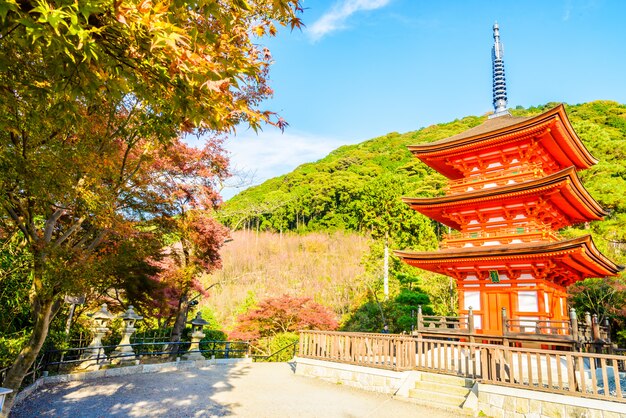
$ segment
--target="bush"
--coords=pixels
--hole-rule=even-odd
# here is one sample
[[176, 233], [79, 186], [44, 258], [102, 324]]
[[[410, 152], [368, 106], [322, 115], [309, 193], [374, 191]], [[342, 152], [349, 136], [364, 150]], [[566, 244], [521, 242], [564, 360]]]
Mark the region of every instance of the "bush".
[[279, 362], [283, 362], [290, 361], [294, 355], [294, 347], [285, 348], [290, 345], [298, 342], [299, 338], [298, 334], [291, 332], [283, 332], [270, 337], [266, 337], [259, 340], [257, 344], [257, 349], [263, 353], [263, 355], [272, 357], [266, 358], [260, 357], [258, 361]]

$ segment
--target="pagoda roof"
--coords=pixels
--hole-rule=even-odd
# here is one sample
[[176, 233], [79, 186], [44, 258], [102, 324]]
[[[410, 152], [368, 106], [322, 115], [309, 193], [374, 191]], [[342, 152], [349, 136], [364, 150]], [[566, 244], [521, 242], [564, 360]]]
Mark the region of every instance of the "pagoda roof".
[[576, 281], [591, 277], [601, 277], [617, 275], [624, 267], [616, 264], [602, 254], [596, 247], [590, 235], [586, 235], [572, 239], [548, 243], [531, 243], [444, 249], [432, 252], [393, 251], [396, 255], [412, 266], [439, 273], [446, 274], [451, 265], [456, 267], [467, 266], [479, 267], [483, 265], [492, 269], [494, 265], [510, 265], [519, 264], [523, 261], [545, 263], [552, 261], [558, 269], [574, 273], [566, 277], [560, 276], [564, 282], [558, 284], [566, 286]]
[[447, 215], [458, 213], [469, 208], [479, 210], [483, 208], [490, 208], [518, 203], [523, 203], [535, 197], [541, 197], [565, 216], [567, 222], [555, 219], [551, 225], [554, 230], [567, 225], [601, 219], [607, 214], [582, 185], [573, 166], [545, 177], [498, 187], [487, 188], [446, 196], [427, 198], [419, 198], [403, 197], [403, 201], [413, 209], [435, 220], [455, 229], [461, 229], [460, 223]]
[[477, 126], [459, 134], [433, 142], [409, 146], [408, 149], [425, 163], [448, 178], [455, 179], [463, 177], [462, 173], [448, 163], [451, 156], [470, 155], [482, 150], [497, 149], [510, 144], [533, 137], [539, 138], [553, 158], [562, 168], [573, 166], [579, 170], [588, 168], [597, 163], [596, 159], [591, 155], [573, 129], [562, 104], [534, 117], [516, 117], [508, 115], [490, 119]]

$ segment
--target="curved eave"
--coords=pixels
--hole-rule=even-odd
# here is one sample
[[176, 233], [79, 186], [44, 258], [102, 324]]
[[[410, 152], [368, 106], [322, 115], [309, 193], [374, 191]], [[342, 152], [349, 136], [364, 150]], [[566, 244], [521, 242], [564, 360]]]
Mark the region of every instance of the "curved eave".
[[552, 260], [559, 261], [566, 264], [570, 269], [578, 272], [581, 277], [600, 277], [617, 275], [624, 267], [616, 264], [605, 256], [596, 248], [590, 235], [552, 243], [511, 244], [510, 245], [488, 246], [448, 249], [430, 252], [394, 251], [394, 254], [410, 265], [431, 271], [441, 272], [443, 265], [470, 265], [479, 266], [483, 264], [488, 266], [498, 263], [518, 263], [523, 260], [531, 261]]
[[[513, 201], [539, 194], [546, 197], [559, 207], [560, 211], [568, 215], [572, 224], [595, 220], [600, 220], [607, 214], [583, 186], [576, 173], [574, 166], [545, 177], [515, 184], [433, 198], [417, 198], [403, 197], [402, 200], [415, 210], [435, 220], [455, 229], [460, 229], [460, 224], [446, 217], [445, 212], [454, 213], [468, 207], [479, 207], [494, 201], [503, 206]], [[562, 192], [562, 198], [548, 192], [559, 188]]]
[[465, 136], [461, 134], [434, 142], [408, 146], [409, 151], [436, 170], [452, 178], [457, 178], [459, 175], [451, 175], [450, 169], [444, 161], [453, 154], [457, 155], [465, 149], [469, 153], [475, 153], [477, 149], [497, 148], [504, 143], [509, 143], [526, 137], [536, 131], [546, 130], [550, 126], [555, 126], [555, 134], [550, 136], [556, 147], [547, 147], [555, 151], [555, 159], [568, 159], [572, 164], [563, 164], [564, 166], [573, 165], [579, 170], [589, 168], [599, 161], [589, 152], [573, 129], [562, 104], [541, 114], [504, 127], [475, 135]]

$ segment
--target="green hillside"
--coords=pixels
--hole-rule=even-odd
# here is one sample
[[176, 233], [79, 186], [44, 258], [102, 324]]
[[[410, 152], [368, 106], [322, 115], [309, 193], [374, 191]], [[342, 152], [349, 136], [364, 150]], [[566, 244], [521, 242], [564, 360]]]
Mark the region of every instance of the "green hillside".
[[[233, 229], [247, 228], [274, 231], [313, 231], [346, 230], [372, 233], [374, 238], [388, 233], [397, 248], [405, 247], [426, 249], [435, 247], [442, 232], [441, 226], [408, 209], [400, 200], [400, 196], [434, 196], [442, 193], [444, 178], [410, 155], [406, 145], [435, 141], [462, 132], [483, 122], [486, 117], [469, 116], [452, 122], [439, 124], [404, 134], [392, 133], [354, 145], [340, 147], [319, 161], [302, 165], [289, 174], [271, 179], [260, 185], [246, 190], [226, 202], [220, 214], [222, 221]], [[624, 262], [622, 250], [626, 241], [626, 106], [615, 102], [598, 101], [577, 105], [566, 105], [567, 112], [574, 128], [591, 153], [599, 160], [599, 164], [579, 174], [587, 189], [610, 214], [604, 221], [577, 227], [591, 229], [597, 245], [618, 261]], [[555, 102], [541, 106], [524, 109], [519, 107], [511, 111], [516, 116], [535, 115], [553, 107]], [[576, 227], [561, 232], [567, 236], [580, 234]]]

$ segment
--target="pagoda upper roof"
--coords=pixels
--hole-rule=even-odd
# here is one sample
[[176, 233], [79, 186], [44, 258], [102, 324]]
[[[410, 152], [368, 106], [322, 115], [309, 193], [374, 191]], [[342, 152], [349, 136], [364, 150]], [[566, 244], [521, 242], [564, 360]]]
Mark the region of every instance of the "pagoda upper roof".
[[546, 148], [553, 158], [562, 168], [573, 166], [579, 170], [588, 168], [597, 163], [596, 159], [591, 155], [573, 129], [562, 104], [534, 117], [517, 117], [506, 115], [486, 120], [482, 124], [456, 135], [433, 142], [409, 146], [409, 150], [429, 166], [451, 179], [462, 178], [462, 174], [458, 169], [447, 163], [451, 156], [457, 156], [463, 154], [471, 155], [481, 151], [501, 148], [521, 140], [526, 140], [530, 137], [540, 138]]
[[582, 185], [573, 166], [544, 177], [510, 185], [476, 190], [458, 194], [427, 198], [419, 198], [403, 197], [403, 201], [413, 209], [435, 220], [455, 229], [461, 229], [461, 226], [454, 216], [447, 215], [458, 213], [469, 208], [477, 210], [521, 203], [540, 197], [564, 215], [566, 219], [554, 219], [551, 226], [555, 229], [578, 223], [601, 219], [607, 214]]
[[572, 239], [548, 243], [532, 243], [444, 249], [433, 252], [393, 251], [396, 255], [412, 266], [435, 272], [445, 274], [449, 266], [459, 267], [466, 266], [480, 267], [481, 265], [491, 268], [498, 265], [518, 265], [524, 262], [547, 263], [551, 260], [561, 271], [565, 269], [575, 274], [569, 278], [561, 277], [564, 282], [559, 284], [566, 286], [578, 280], [591, 277], [615, 276], [625, 267], [616, 264], [602, 254], [596, 247], [590, 235], [586, 235]]

